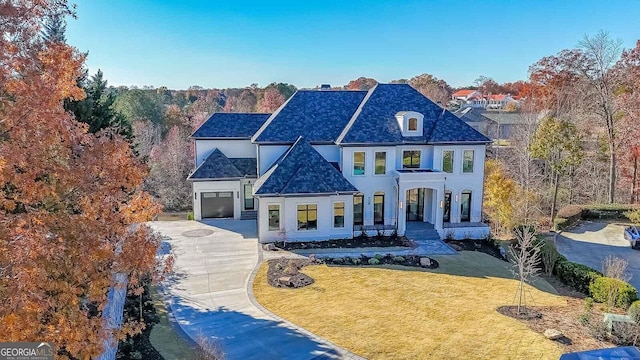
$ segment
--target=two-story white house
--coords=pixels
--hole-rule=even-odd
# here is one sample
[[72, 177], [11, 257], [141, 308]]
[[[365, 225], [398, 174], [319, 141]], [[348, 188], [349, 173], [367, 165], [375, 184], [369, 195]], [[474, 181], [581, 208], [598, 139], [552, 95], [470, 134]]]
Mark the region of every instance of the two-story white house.
[[273, 114], [250, 114], [216, 113], [191, 135], [195, 139], [196, 169], [189, 177], [193, 184], [194, 215], [196, 219], [226, 217], [239, 219], [250, 217], [253, 213], [257, 217], [258, 235], [261, 242], [279, 241], [286, 237], [288, 241], [350, 238], [364, 232], [394, 232], [403, 235], [409, 225], [435, 229], [440, 237], [481, 238], [488, 234], [489, 228], [481, 222], [485, 149], [489, 139], [406, 84], [379, 84], [368, 91], [334, 90], [299, 90]]

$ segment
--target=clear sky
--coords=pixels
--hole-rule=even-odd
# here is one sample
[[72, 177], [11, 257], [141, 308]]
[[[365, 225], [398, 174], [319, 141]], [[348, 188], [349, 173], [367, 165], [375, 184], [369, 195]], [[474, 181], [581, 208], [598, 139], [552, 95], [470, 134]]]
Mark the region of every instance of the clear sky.
[[111, 85], [166, 86], [173, 89], [185, 89], [193, 84], [208, 88], [244, 87], [254, 83], [264, 86], [272, 82], [286, 82], [301, 87], [311, 87], [325, 82], [338, 87], [359, 76], [372, 77], [384, 82], [427, 72], [445, 80], [452, 86], [470, 85], [480, 75], [490, 76], [500, 83], [526, 78], [528, 67], [542, 57], [576, 45], [585, 34], [594, 34], [601, 29], [622, 40], [624, 48], [632, 47], [640, 37], [640, 1], [605, 0], [597, 1], [423, 1], [297, 0], [293, 1], [177, 0], [77, 0], [77, 20], [70, 19], [67, 28], [67, 42], [89, 53], [87, 64], [91, 73], [100, 68]]

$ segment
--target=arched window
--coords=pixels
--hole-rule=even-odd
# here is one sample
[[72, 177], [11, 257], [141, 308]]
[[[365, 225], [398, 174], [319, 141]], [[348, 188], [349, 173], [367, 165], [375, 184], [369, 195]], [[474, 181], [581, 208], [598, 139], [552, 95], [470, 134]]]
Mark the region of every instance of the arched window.
[[353, 217], [354, 225], [363, 225], [363, 195], [364, 194], [360, 193], [354, 195], [353, 200], [354, 204], [353, 205]]
[[451, 191], [447, 190], [446, 190], [444, 196], [443, 222], [450, 222], [451, 218], [451, 203], [452, 195]]
[[384, 225], [384, 193], [382, 192], [376, 192], [374, 195], [374, 224], [377, 225]]
[[470, 222], [471, 202], [471, 197], [472, 193], [471, 190], [463, 190], [461, 194], [460, 205], [460, 217], [461, 215], [460, 221], [463, 222]]

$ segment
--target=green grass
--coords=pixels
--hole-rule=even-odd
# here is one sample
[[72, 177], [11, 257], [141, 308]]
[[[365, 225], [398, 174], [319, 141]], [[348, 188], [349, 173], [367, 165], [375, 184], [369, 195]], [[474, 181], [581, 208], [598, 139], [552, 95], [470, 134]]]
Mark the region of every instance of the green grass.
[[180, 335], [175, 332], [168, 319], [167, 315], [167, 310], [155, 287], [152, 291], [152, 296], [157, 313], [159, 317], [159, 322], [152, 328], [150, 336], [150, 341], [154, 348], [167, 360], [196, 359], [196, 354], [194, 347], [185, 341]]

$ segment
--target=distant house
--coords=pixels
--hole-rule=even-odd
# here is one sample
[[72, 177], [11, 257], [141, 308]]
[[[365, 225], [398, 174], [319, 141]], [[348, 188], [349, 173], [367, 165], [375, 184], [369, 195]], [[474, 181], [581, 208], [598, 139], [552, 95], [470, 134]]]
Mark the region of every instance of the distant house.
[[494, 134], [497, 127], [497, 123], [493, 120], [483, 115], [485, 111], [482, 109], [468, 106], [466, 107], [460, 108], [452, 112], [455, 115], [462, 120], [468, 125], [491, 139], [495, 139]]
[[511, 102], [517, 102], [514, 98], [509, 95], [501, 94], [490, 94], [485, 97], [486, 101], [486, 107], [484, 108], [491, 109], [505, 109], [507, 104]]
[[531, 122], [538, 122], [544, 117], [545, 113], [536, 113], [508, 112], [496, 109], [491, 110], [487, 110], [470, 107], [464, 107], [452, 112], [457, 117], [492, 140], [507, 140], [512, 139], [518, 126], [523, 126]]
[[193, 184], [194, 217], [198, 220], [208, 218], [257, 218], [259, 241], [264, 242], [281, 241], [285, 236], [288, 241], [310, 241], [353, 237], [363, 233], [374, 234], [379, 231], [404, 235], [408, 225], [421, 226], [443, 238], [448, 236], [480, 238], [488, 234], [489, 228], [481, 222], [485, 150], [491, 140], [406, 84], [378, 84], [367, 91], [318, 89], [314, 90], [299, 90], [272, 114], [245, 114], [215, 113], [191, 136], [195, 141], [196, 156], [195, 171], [188, 177]]
[[517, 100], [509, 94], [490, 94], [486, 95], [477, 90], [459, 90], [452, 94], [451, 100], [459, 106], [456, 107], [463, 108], [468, 107], [484, 109], [505, 109], [508, 103], [512, 102], [517, 104]]

